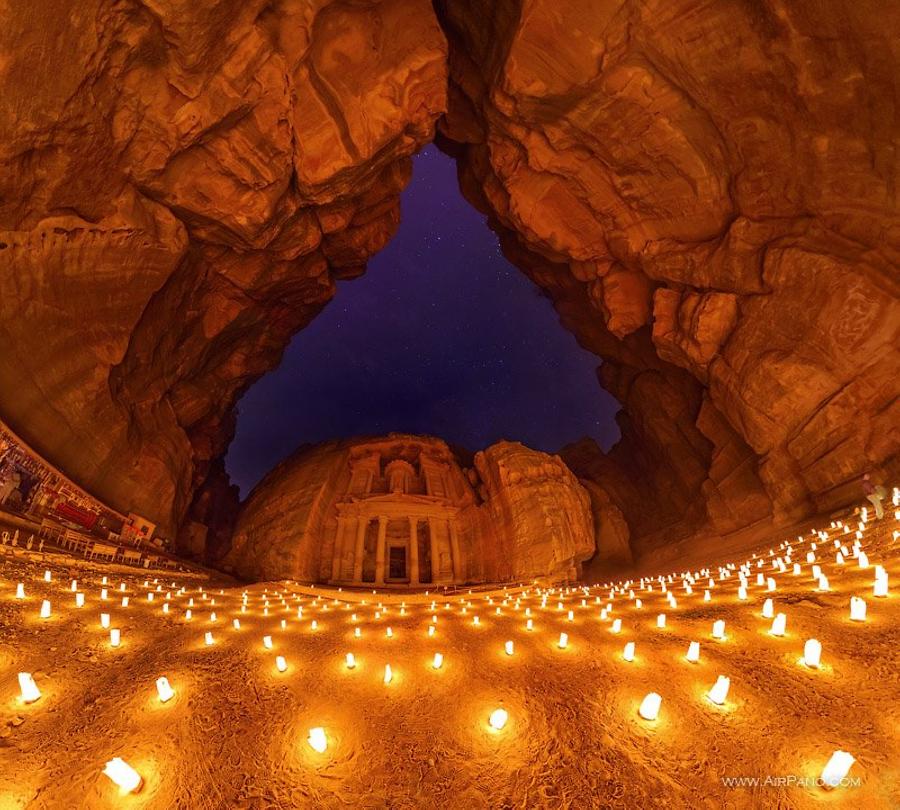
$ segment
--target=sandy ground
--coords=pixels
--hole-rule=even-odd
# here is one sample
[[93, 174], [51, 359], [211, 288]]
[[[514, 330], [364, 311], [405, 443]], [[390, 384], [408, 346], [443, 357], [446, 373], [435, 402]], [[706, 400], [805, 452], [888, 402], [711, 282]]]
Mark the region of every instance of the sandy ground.
[[[748, 601], [737, 600], [737, 574], [716, 583], [705, 603], [703, 578], [690, 596], [676, 582], [677, 609], [667, 606], [657, 583], [651, 592], [617, 593], [605, 620], [600, 612], [610, 600], [608, 587], [552, 593], [543, 609], [538, 589], [478, 591], [440, 598], [432, 612], [430, 595], [351, 593], [272, 582], [247, 588], [247, 612], [241, 611], [243, 589], [183, 575], [142, 572], [0, 549], [0, 808], [499, 808], [676, 807], [883, 808], [900, 806], [900, 541], [891, 536], [898, 523], [892, 514], [866, 529], [863, 542], [873, 568], [835, 564], [832, 542], [819, 542], [818, 556], [833, 590], [817, 592], [806, 559], [808, 544], [793, 544], [803, 574], [775, 573], [776, 593], [755, 585], [758, 569], [772, 576], [768, 546], [758, 550], [766, 566], [752, 569]], [[859, 784], [828, 791], [814, 785], [772, 784], [771, 779], [815, 778], [836, 748], [853, 753]], [[141, 792], [123, 797], [101, 770], [114, 755], [127, 760], [145, 779]], [[767, 595], [787, 617], [787, 634], [774, 638], [760, 610]], [[31, 705], [20, 702], [17, 675], [19, 671], [31, 671], [43, 696]], [[659, 719], [649, 723], [636, 714], [641, 698], [651, 690], [663, 695]], [[801, 664], [804, 641], [812, 636], [823, 642], [822, 667], [814, 671]], [[704, 694], [721, 673], [732, 678], [726, 706], [712, 705]], [[891, 595], [882, 600], [871, 595], [875, 563], [888, 569]], [[849, 621], [849, 596], [863, 596], [869, 605], [866, 623]], [[329, 748], [319, 755], [306, 742], [309, 728], [325, 727]], [[122, 634], [121, 647], [112, 648], [98, 618], [105, 611]], [[510, 712], [507, 727], [494, 732], [486, 721], [497, 706]], [[722, 777], [771, 777], [756, 786], [726, 787]], [[154, 682], [167, 675], [177, 695], [163, 705]], [[683, 658], [691, 640], [701, 641], [701, 662], [692, 665]], [[726, 641], [711, 639], [712, 622], [726, 620]], [[74, 577], [87, 602], [79, 610], [69, 586]], [[628, 640], [637, 642], [634, 662], [623, 661], [622, 650]], [[39, 619], [42, 598], [51, 600], [52, 618]], [[103, 575], [109, 576], [109, 600], [99, 599]], [[289, 669], [279, 674], [274, 656], [284, 655]], [[358, 666], [347, 670], [344, 654], [353, 651]], [[442, 669], [431, 667], [435, 651], [445, 655]], [[559, 632], [569, 633], [568, 649], [558, 648]], [[15, 599], [16, 583], [25, 584], [26, 600]], [[534, 630], [526, 631], [525, 608], [531, 608]], [[390, 663], [395, 679], [384, 684], [384, 665]], [[659, 611], [669, 618], [665, 630], [655, 626]], [[426, 634], [433, 614], [438, 617], [434, 637]], [[507, 639], [516, 645], [513, 657], [503, 653]], [[622, 618], [621, 633], [611, 632], [614, 618]], [[121, 581], [131, 604], [121, 607]], [[204, 645], [205, 631], [213, 632], [214, 646]], [[263, 635], [272, 635], [273, 650], [264, 647]], [[161, 613], [167, 590], [171, 613]], [[191, 597], [194, 617], [184, 619]]]

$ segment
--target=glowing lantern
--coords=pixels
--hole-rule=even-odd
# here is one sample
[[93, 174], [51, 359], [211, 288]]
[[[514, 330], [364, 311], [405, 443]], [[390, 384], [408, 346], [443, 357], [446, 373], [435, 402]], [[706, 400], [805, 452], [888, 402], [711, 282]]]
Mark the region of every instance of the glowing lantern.
[[559, 649], [566, 649], [568, 645], [568, 635], [564, 632], [560, 634], [558, 644]]
[[175, 694], [166, 677], [163, 676], [157, 679], [156, 683], [159, 699], [162, 703], [164, 703], [171, 699]]
[[110, 615], [105, 613], [100, 613], [100, 619], [101, 627], [105, 629], [109, 628], [110, 624]]
[[75, 604], [77, 608], [83, 607], [85, 603], [85, 597], [84, 593], [79, 592], [75, 594]]
[[838, 787], [846, 776], [856, 759], [850, 754], [840, 750], [834, 752], [822, 772], [821, 779], [826, 788], [833, 788]]
[[273, 644], [271, 636], [263, 636], [263, 644], [266, 649], [273, 649]]
[[657, 617], [657, 627], [661, 629], [666, 627], [666, 614], [659, 614]]
[[776, 582], [774, 578], [769, 577], [767, 580], [767, 590], [771, 592], [776, 590]]
[[530, 631], [533, 630], [533, 620], [529, 618], [526, 623], [526, 630]]
[[443, 655], [438, 652], [434, 654], [433, 665], [433, 669], [440, 669], [442, 665], [443, 661]]
[[276, 656], [276, 667], [279, 672], [285, 672], [287, 668], [287, 664], [285, 658], [282, 656]]
[[810, 668], [818, 668], [820, 664], [821, 651], [822, 647], [821, 643], [815, 639], [810, 639], [805, 642], [804, 648], [803, 663]]
[[217, 621], [217, 617], [215, 612], [210, 613], [210, 622], [215, 622]]
[[724, 705], [730, 686], [730, 679], [724, 675], [719, 675], [716, 682], [710, 690], [707, 695], [710, 701], [718, 705]]
[[493, 729], [498, 731], [503, 729], [508, 720], [508, 713], [505, 709], [499, 708], [493, 711], [489, 717], [489, 724]]
[[747, 599], [747, 590], [745, 586], [739, 586], [738, 591], [738, 599], [743, 601]]
[[318, 629], [318, 625], [316, 620], [312, 620], [311, 625], [311, 630], [315, 631]]
[[686, 660], [693, 663], [698, 662], [700, 657], [700, 644], [696, 641], [691, 641], [689, 645], [688, 651], [686, 655]]
[[50, 583], [52, 580], [51, 570], [45, 570], [44, 575], [44, 581]]
[[117, 628], [110, 628], [110, 644], [113, 648], [120, 646], [120, 630]]
[[191, 621], [192, 617], [192, 611], [189, 609], [185, 611], [185, 621]]
[[616, 618], [613, 622], [611, 629], [612, 633], [618, 634], [621, 630], [621, 618]]
[[207, 631], [205, 634], [205, 642], [206, 646], [211, 646], [214, 644], [214, 640], [213, 635], [211, 631]]
[[514, 642], [510, 640], [505, 642], [505, 652], [507, 656], [512, 656], [514, 652]]
[[103, 773], [107, 776], [119, 787], [122, 794], [126, 794], [138, 791], [141, 787], [143, 782], [142, 777], [130, 766], [125, 761], [117, 757], [106, 763]]
[[49, 600], [43, 600], [40, 613], [40, 618], [45, 619], [49, 618], [51, 615], [51, 604]]
[[725, 620], [716, 620], [713, 625], [712, 633], [713, 637], [720, 640], [724, 640], [725, 636]]
[[764, 603], [762, 611], [762, 616], [765, 618], [773, 618], [774, 614], [774, 610], [773, 601], [771, 598], [767, 598]]
[[786, 622], [786, 615], [783, 613], [778, 613], [773, 620], [770, 633], [775, 636], [783, 636], [785, 632]]
[[16, 599], [25, 599], [25, 592], [23, 583], [18, 583], [16, 590]]
[[392, 681], [393, 677], [392, 670], [390, 664], [385, 665], [384, 676], [383, 680], [384, 684], [388, 684]]
[[860, 569], [865, 569], [869, 567], [869, 563], [868, 558], [866, 553], [860, 550], [858, 558], [858, 564]]
[[708, 602], [711, 601], [710, 591], [708, 590], [704, 590], [704, 594], [703, 598], [704, 602]]
[[[357, 639], [361, 637], [361, 631], [359, 627], [354, 628], [354, 635]], [[428, 628], [431, 629], [433, 628]]]
[[881, 598], [888, 596], [888, 576], [885, 570], [879, 566], [881, 570], [880, 575], [876, 574], [873, 590], [873, 596]]
[[170, 606], [168, 602], [164, 602], [162, 609], [163, 614], [169, 614], [170, 610]]
[[429, 625], [428, 630], [428, 634], [430, 637], [435, 635], [435, 629], [434, 625]]
[[820, 575], [818, 579], [818, 590], [824, 592], [830, 590], [829, 581], [825, 575]]
[[20, 698], [24, 703], [29, 704], [38, 700], [42, 696], [31, 674], [22, 671], [18, 675], [18, 679], [20, 690]]
[[631, 641], [626, 643], [623, 653], [624, 660], [628, 662], [632, 662], [634, 658], [635, 648], [635, 642]]
[[[572, 610], [568, 610], [567, 618], [569, 622], [573, 622], [574, 620], [574, 613]], [[640, 607], [640, 600], [637, 600], [638, 604], [637, 606]]]
[[862, 622], [866, 620], [866, 604], [865, 600], [857, 597], [851, 597], [850, 606], [850, 620]]
[[346, 667], [349, 669], [354, 669], [356, 665], [354, 654], [351, 652], [346, 653]]
[[70, 588], [72, 592], [76, 592], [78, 589], [77, 584], [77, 580], [73, 579], [71, 582]]
[[307, 741], [311, 748], [320, 754], [324, 753], [327, 748], [327, 739], [324, 728], [320, 727], [316, 727], [309, 730]]
[[232, 623], [233, 627], [233, 629], [238, 630], [240, 629], [240, 622], [238, 618], [234, 618]]
[[656, 721], [661, 704], [661, 696], [655, 692], [651, 692], [645, 696], [640, 705], [639, 710], [639, 715], [643, 718], [649, 721]]

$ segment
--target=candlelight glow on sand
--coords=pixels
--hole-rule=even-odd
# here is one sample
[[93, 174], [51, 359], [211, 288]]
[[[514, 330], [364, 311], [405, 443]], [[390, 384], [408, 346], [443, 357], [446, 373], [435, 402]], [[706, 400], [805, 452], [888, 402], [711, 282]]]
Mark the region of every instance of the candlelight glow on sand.
[[[430, 808], [437, 789], [458, 796], [473, 788], [488, 807], [504, 796], [527, 807], [540, 800], [528, 774], [541, 774], [541, 790], [567, 796], [571, 807], [587, 806], [618, 784], [630, 807], [652, 806], [656, 797], [729, 796], [720, 775], [798, 775], [806, 782], [776, 789], [765, 801], [811, 808], [840, 790], [859, 807], [890, 807], [897, 773], [900, 696], [890, 674], [898, 668], [898, 596], [889, 589], [863, 613], [864, 594], [900, 575], [900, 546], [895, 515], [863, 525], [862, 538], [852, 537], [845, 562], [809, 551], [831, 540], [848, 542], [842, 526], [833, 524], [709, 567], [592, 586], [542, 587], [537, 584], [424, 593], [376, 593], [276, 582], [241, 587], [202, 573], [142, 575], [116, 568], [120, 591], [138, 597], [109, 609], [98, 564], [5, 549], [0, 557], [2, 704], [7, 731], [0, 758], [17, 751], [18, 768], [0, 768], [0, 794], [8, 807], [26, 807], [34, 796], [85, 796], [88, 807], [116, 807], [120, 796], [135, 790], [141, 807], [213, 807], [208, 794], [235, 807], [266, 791], [277, 807], [403, 803]], [[224, 622], [241, 617], [243, 632], [219, 639], [146, 595], [163, 592], [174, 607], [213, 604]], [[62, 599], [76, 576], [84, 607]], [[54, 603], [53, 622], [36, 620], [36, 606]], [[490, 620], [474, 625], [473, 612], [481, 607]], [[676, 778], [679, 787], [663, 784], [661, 770]], [[663, 634], [658, 618], [663, 605], [669, 613]], [[626, 628], [633, 638], [623, 645], [616, 632]], [[822, 575], [831, 578], [827, 593], [817, 587]], [[673, 608], [672, 590], [683, 593]], [[400, 772], [391, 763], [412, 763]]]

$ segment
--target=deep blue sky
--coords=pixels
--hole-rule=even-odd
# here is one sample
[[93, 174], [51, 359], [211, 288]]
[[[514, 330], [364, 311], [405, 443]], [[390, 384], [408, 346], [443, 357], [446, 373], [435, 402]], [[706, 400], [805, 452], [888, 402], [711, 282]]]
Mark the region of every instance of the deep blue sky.
[[367, 272], [359, 279], [339, 283], [336, 296], [308, 327], [293, 338], [279, 367], [259, 380], [240, 402], [236, 436], [226, 458], [228, 472], [245, 497], [265, 473], [300, 444], [333, 438], [395, 431], [432, 434], [476, 452], [505, 437], [550, 452], [587, 434], [607, 448], [619, 438], [614, 416], [619, 404], [600, 387], [595, 374], [600, 359], [579, 347], [573, 337], [563, 329], [549, 300], [501, 255], [496, 238], [480, 215], [460, 195], [453, 161], [431, 145], [415, 158], [412, 180], [402, 197], [402, 220], [397, 235], [369, 262]]

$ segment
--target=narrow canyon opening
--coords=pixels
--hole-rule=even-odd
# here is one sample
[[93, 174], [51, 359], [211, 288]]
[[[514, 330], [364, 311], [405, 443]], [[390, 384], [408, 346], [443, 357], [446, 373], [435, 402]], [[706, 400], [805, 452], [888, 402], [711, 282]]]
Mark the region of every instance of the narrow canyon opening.
[[167, 808], [724, 807], [898, 807], [900, 525], [900, 208], [897, 204], [900, 4], [836, 0], [820, 3], [671, 0], [82, 0], [10, 0], [0, 37], [0, 804], [5, 808]]
[[563, 328], [549, 298], [502, 256], [495, 236], [458, 190], [455, 162], [431, 144], [414, 157], [411, 181], [401, 195], [398, 232], [370, 261], [363, 277], [338, 283], [334, 298], [311, 324], [292, 338], [278, 367], [257, 381], [239, 401], [236, 433], [226, 456], [226, 470], [245, 498], [265, 474], [300, 445], [353, 436], [378, 436], [393, 432], [434, 435], [471, 452], [507, 438], [551, 454], [587, 436], [607, 451], [619, 437], [614, 417], [620, 406], [597, 383], [598, 357], [583, 349]]

